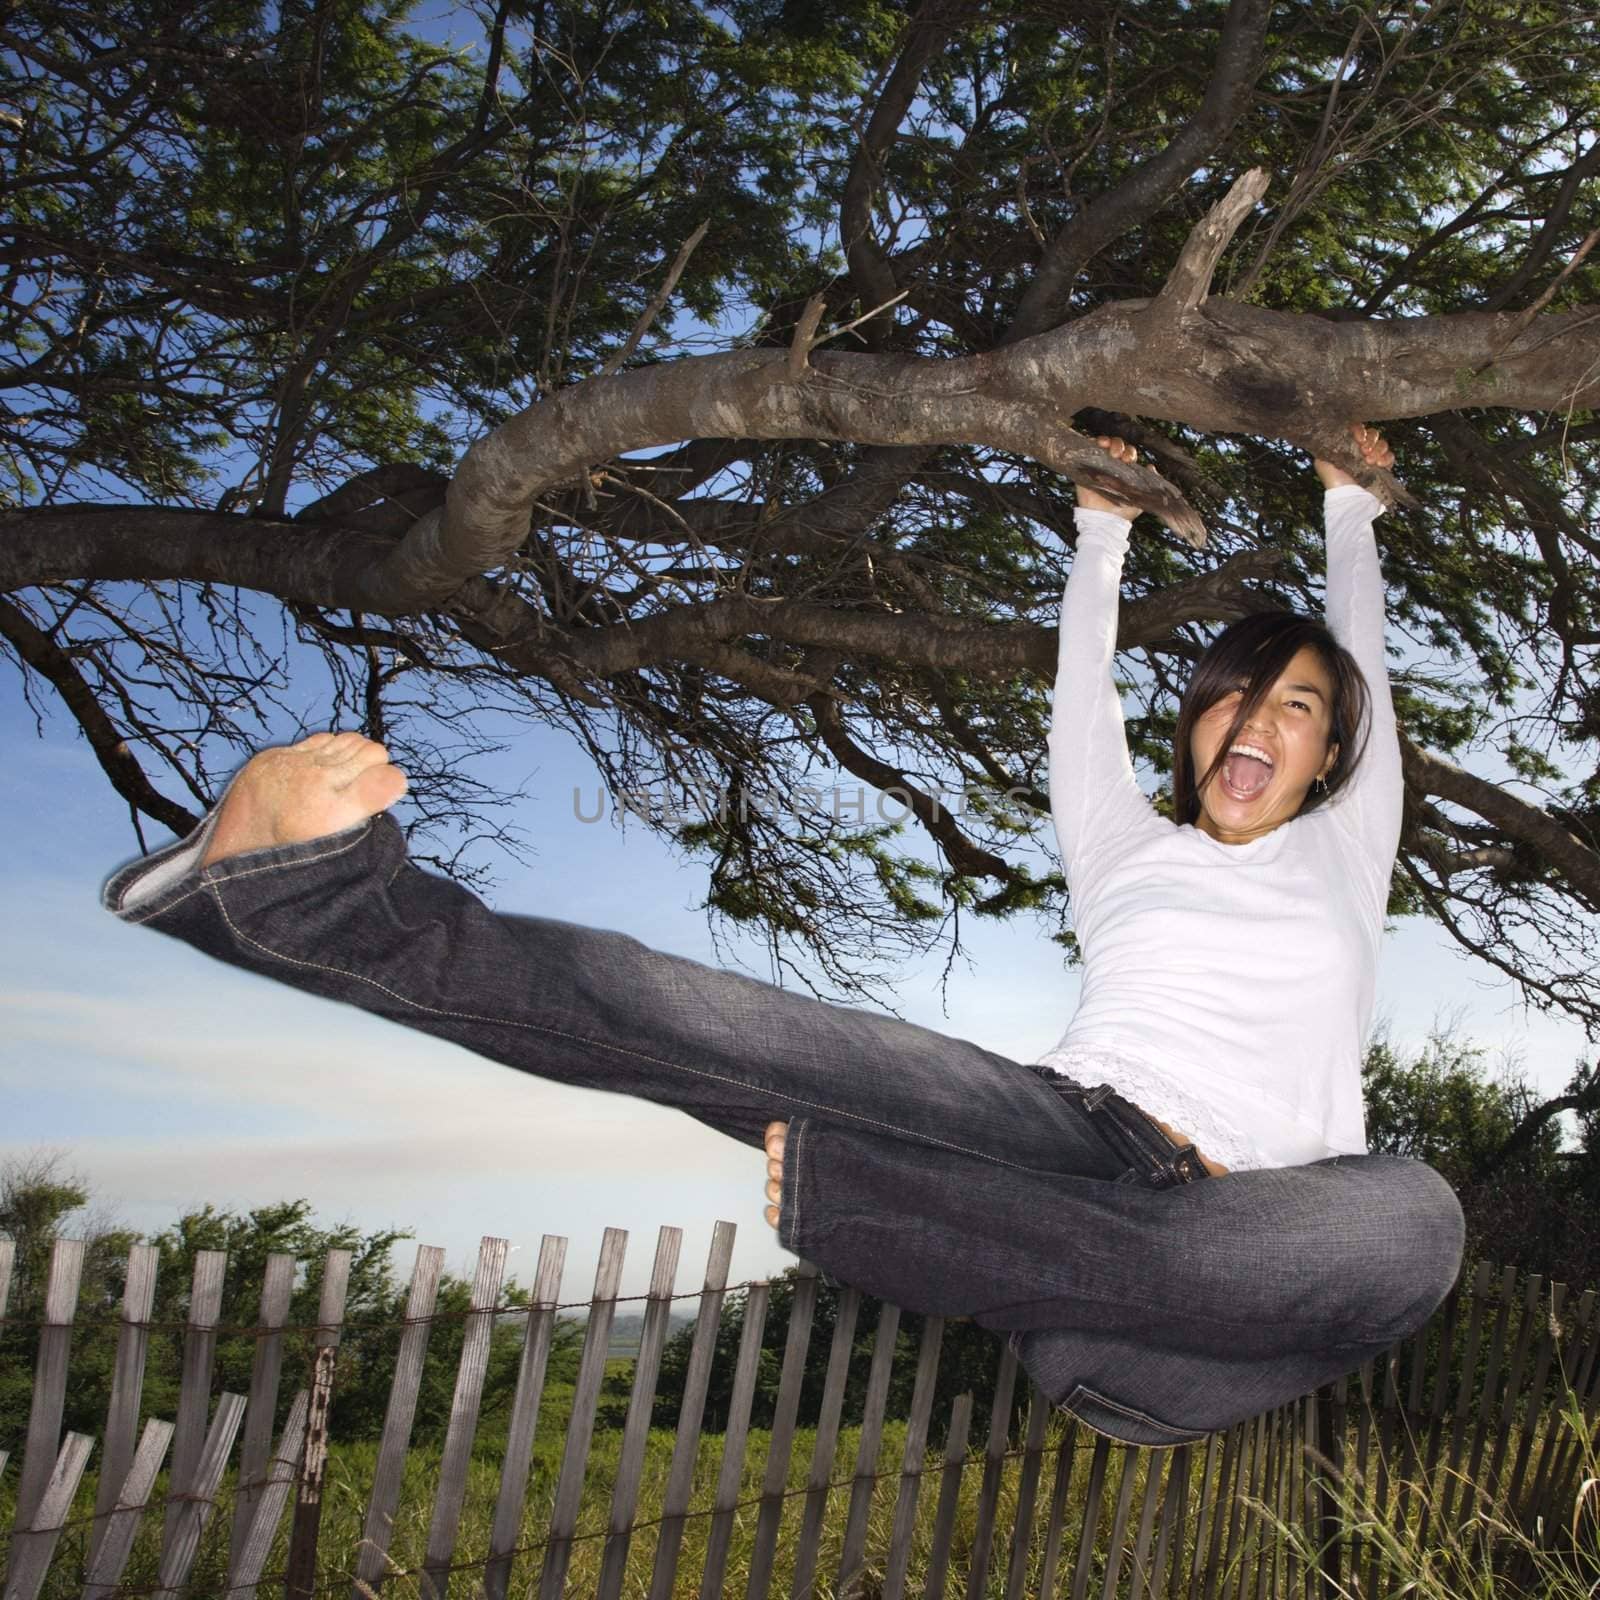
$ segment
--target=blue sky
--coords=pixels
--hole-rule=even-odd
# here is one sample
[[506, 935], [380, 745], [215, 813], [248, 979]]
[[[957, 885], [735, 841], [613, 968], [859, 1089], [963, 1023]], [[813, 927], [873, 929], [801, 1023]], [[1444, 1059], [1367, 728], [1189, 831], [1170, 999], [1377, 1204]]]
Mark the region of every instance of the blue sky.
[[[630, 1232], [626, 1293], [642, 1292], [660, 1224], [686, 1230], [679, 1290], [695, 1287], [717, 1218], [739, 1224], [735, 1278], [759, 1277], [789, 1262], [760, 1218], [761, 1157], [679, 1114], [614, 1096], [550, 1085], [357, 1011], [219, 965], [171, 939], [120, 923], [98, 906], [103, 878], [136, 852], [125, 810], [62, 717], [39, 740], [11, 673], [0, 681], [0, 730], [8, 757], [0, 824], [13, 842], [11, 911], [0, 926], [0, 1159], [51, 1148], [91, 1179], [98, 1198], [129, 1224], [154, 1231], [202, 1201], [237, 1208], [305, 1195], [323, 1220], [412, 1227], [464, 1272], [483, 1233], [513, 1241], [512, 1273], [530, 1276], [543, 1232], [570, 1238], [567, 1297], [586, 1295], [604, 1226]], [[765, 954], [753, 939], [715, 953], [702, 912], [703, 868], [682, 862], [639, 826], [578, 820], [595, 812], [595, 773], [565, 737], [540, 730], [499, 759], [517, 780], [533, 773], [522, 822], [535, 850], [528, 865], [505, 864], [495, 904], [623, 930], [657, 947], [702, 960], [740, 959], [757, 976], [769, 976]], [[905, 1017], [1025, 1060], [1054, 1045], [1073, 1011], [1077, 981], [1035, 925], [964, 928], [973, 961], [953, 974], [943, 1014], [937, 955], [902, 972], [895, 1003]], [[1465, 1033], [1496, 1051], [1513, 1051], [1542, 1090], [1558, 1091], [1584, 1047], [1580, 1030], [1524, 1014], [1508, 986], [1456, 955], [1442, 935], [1417, 922], [1390, 932], [1381, 971], [1379, 1007], [1399, 1042], [1418, 1043], [1437, 1020], [1459, 1010]]]

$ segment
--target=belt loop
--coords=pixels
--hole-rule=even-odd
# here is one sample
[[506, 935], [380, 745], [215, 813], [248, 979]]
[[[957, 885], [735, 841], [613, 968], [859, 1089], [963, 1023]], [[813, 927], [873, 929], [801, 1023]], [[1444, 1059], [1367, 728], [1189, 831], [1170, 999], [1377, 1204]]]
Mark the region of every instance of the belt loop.
[[1086, 1109], [1090, 1111], [1097, 1111], [1106, 1100], [1113, 1092], [1112, 1086], [1105, 1084], [1100, 1084], [1086, 1089], [1083, 1100]]

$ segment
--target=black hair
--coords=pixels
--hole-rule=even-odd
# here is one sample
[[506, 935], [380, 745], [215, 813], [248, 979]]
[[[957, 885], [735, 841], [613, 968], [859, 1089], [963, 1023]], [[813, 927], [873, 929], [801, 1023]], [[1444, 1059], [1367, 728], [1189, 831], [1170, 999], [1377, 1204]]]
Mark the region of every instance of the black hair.
[[[1176, 729], [1173, 771], [1173, 813], [1179, 824], [1199, 821], [1201, 792], [1220, 768], [1227, 752], [1267, 693], [1302, 647], [1316, 651], [1332, 682], [1330, 743], [1338, 744], [1337, 757], [1325, 776], [1323, 790], [1312, 789], [1299, 810], [1302, 814], [1328, 803], [1356, 770], [1365, 748], [1369, 692], [1358, 663], [1322, 622], [1292, 611], [1267, 611], [1249, 615], [1225, 629], [1202, 656], [1183, 695]], [[1191, 738], [1196, 721], [1220, 701], [1234, 691], [1242, 691], [1235, 717], [1207, 772], [1195, 774]]]

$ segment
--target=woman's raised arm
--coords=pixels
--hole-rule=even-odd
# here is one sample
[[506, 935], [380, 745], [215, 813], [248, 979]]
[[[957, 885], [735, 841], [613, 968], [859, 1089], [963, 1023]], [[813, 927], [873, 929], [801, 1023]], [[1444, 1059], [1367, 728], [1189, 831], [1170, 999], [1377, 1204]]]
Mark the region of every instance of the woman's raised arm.
[[[1384, 511], [1383, 503], [1333, 464], [1320, 460], [1314, 464], [1325, 490], [1324, 503], [1326, 550], [1326, 621], [1332, 633], [1357, 661], [1369, 691], [1370, 713], [1364, 753], [1354, 774], [1329, 807], [1329, 817], [1338, 819], [1372, 869], [1384, 898], [1399, 842], [1403, 807], [1403, 776], [1385, 646], [1385, 591], [1373, 528], [1374, 519]], [[1387, 468], [1395, 457], [1378, 431], [1353, 422], [1351, 429], [1369, 463]]]
[[[1075, 518], [1079, 539], [1061, 607], [1057, 666], [1048, 743], [1050, 802], [1062, 858], [1074, 896], [1085, 890], [1083, 869], [1100, 844], [1122, 835], [1128, 826], [1146, 824], [1154, 815], [1135, 778], [1127, 745], [1122, 708], [1113, 677], [1122, 567], [1135, 511], [1080, 487]], [[1134, 460], [1135, 452], [1121, 441], [1102, 438], [1099, 442], [1120, 459]]]

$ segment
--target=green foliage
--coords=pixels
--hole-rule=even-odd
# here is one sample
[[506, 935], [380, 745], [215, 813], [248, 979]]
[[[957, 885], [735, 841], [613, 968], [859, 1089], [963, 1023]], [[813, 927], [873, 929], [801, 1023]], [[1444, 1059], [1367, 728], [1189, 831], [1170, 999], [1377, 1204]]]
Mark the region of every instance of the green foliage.
[[[206, 1204], [150, 1240], [159, 1249], [155, 1320], [144, 1379], [141, 1416], [176, 1416], [191, 1286], [198, 1253], [221, 1250], [228, 1256], [210, 1391], [248, 1394], [256, 1354], [260, 1296], [269, 1256], [286, 1253], [298, 1263], [286, 1324], [284, 1364], [273, 1428], [280, 1429], [296, 1389], [309, 1385], [324, 1268], [330, 1250], [350, 1252], [350, 1273], [330, 1414], [330, 1437], [339, 1440], [375, 1440], [381, 1432], [398, 1354], [408, 1289], [395, 1275], [392, 1251], [410, 1230], [362, 1231], [349, 1224], [329, 1228], [316, 1223], [310, 1201], [296, 1199], [235, 1214]], [[128, 1249], [138, 1236], [83, 1214], [91, 1196], [87, 1181], [63, 1176], [58, 1162], [44, 1158], [0, 1171], [0, 1232], [12, 1235], [20, 1264], [5, 1327], [0, 1329], [0, 1440], [19, 1440], [25, 1432], [42, 1311], [45, 1266], [57, 1237], [88, 1237], [86, 1264], [72, 1344], [72, 1380], [63, 1426], [99, 1437], [109, 1402]], [[421, 1378], [413, 1440], [438, 1445], [448, 1422], [470, 1307], [471, 1282], [447, 1273], [441, 1279]], [[494, 1328], [482, 1402], [482, 1438], [503, 1433], [521, 1359], [527, 1292], [513, 1284], [501, 1298], [506, 1311]], [[556, 1327], [548, 1372], [557, 1386], [575, 1373], [582, 1329], [565, 1320]]]
[[[1508, 1264], [1567, 1283], [1591, 1283], [1600, 1277], [1600, 1078], [1593, 1063], [1579, 1062], [1562, 1095], [1546, 1099], [1537, 1094], [1514, 1061], [1503, 1061], [1493, 1077], [1487, 1071], [1488, 1051], [1440, 1025], [1414, 1053], [1401, 1052], [1381, 1030], [1370, 1040], [1363, 1064], [1363, 1089], [1369, 1149], [1427, 1162], [1447, 1179], [1461, 1200], [1467, 1227], [1466, 1258]], [[1564, 1108], [1576, 1114], [1575, 1140], [1558, 1117]]]

